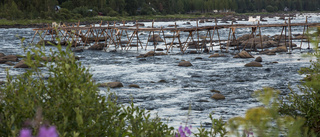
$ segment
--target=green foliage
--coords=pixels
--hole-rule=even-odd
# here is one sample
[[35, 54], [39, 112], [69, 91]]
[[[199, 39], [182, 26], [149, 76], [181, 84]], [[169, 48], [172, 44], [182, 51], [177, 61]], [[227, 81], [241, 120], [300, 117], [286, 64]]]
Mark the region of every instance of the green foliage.
[[298, 86], [299, 90], [300, 91], [295, 91], [291, 90], [291, 94], [287, 97], [284, 99], [288, 100], [282, 103], [282, 113], [285, 114], [291, 115], [295, 117], [299, 116], [307, 118], [306, 119], [305, 127], [306, 126], [312, 129], [319, 137], [320, 133], [320, 124], [319, 126], [320, 121], [319, 116], [320, 118], [320, 105], [319, 107], [320, 101], [320, 64], [319, 60], [320, 58], [320, 54], [318, 46], [319, 42], [320, 28], [317, 28], [315, 33], [310, 36], [310, 40], [313, 42], [315, 52], [311, 54], [311, 55], [315, 57], [316, 61], [311, 61], [311, 65], [309, 67], [305, 68], [301, 68], [299, 72], [301, 74], [306, 75], [303, 82], [301, 86]]
[[81, 17], [92, 17], [97, 15], [97, 12], [94, 10], [88, 8], [84, 6], [82, 7], [78, 7], [72, 10], [73, 13], [78, 14], [83, 16]]
[[[37, 131], [39, 123], [49, 123], [57, 127], [60, 137], [69, 136], [148, 136], [165, 136], [173, 134], [173, 128], [169, 128], [166, 124], [162, 123], [158, 117], [151, 119], [149, 113], [132, 105], [127, 107], [122, 106], [116, 103], [116, 96], [110, 92], [105, 95], [101, 95], [97, 86], [93, 81], [88, 69], [82, 66], [76, 59], [70, 48], [62, 49], [60, 45], [56, 46], [56, 49], [50, 49], [50, 55], [44, 53], [44, 46], [37, 45], [25, 50], [26, 52], [26, 58], [23, 59], [30, 68], [22, 74], [15, 77], [11, 76], [7, 70], [7, 82], [4, 86], [0, 88], [0, 136], [17, 136], [19, 130], [26, 126], [35, 129], [32, 131]], [[37, 118], [39, 112], [38, 108], [42, 108], [42, 118]], [[37, 124], [29, 124], [33, 119], [37, 119]], [[41, 63], [44, 67], [38, 68]]]
[[[247, 0], [147, 0], [149, 1], [141, 0], [2, 0], [0, 3], [0, 17], [4, 17], [8, 19], [30, 18], [34, 19], [39, 17], [43, 19], [49, 18], [45, 15], [51, 15], [54, 11], [54, 6], [58, 5], [71, 11], [74, 9], [81, 7], [87, 7], [88, 9], [92, 9], [96, 8], [95, 12], [103, 12], [106, 16], [109, 12], [105, 12], [105, 8], [109, 7], [120, 14], [118, 15], [127, 15], [126, 13], [131, 16], [134, 15], [155, 15], [178, 14], [199, 12], [202, 13], [212, 12], [213, 10], [230, 11], [235, 11], [240, 13], [251, 12], [261, 12], [264, 8], [270, 12], [283, 11], [284, 8], [287, 7], [292, 11], [317, 11], [318, 9], [317, 5], [320, 4], [319, 0]], [[16, 9], [15, 6], [11, 7], [12, 3], [16, 3]], [[80, 14], [84, 17], [92, 17], [82, 14]], [[23, 14], [15, 14], [19, 12], [19, 10]], [[9, 12], [14, 13], [9, 15]], [[95, 16], [98, 14], [92, 14]], [[154, 11], [149, 9], [154, 9]], [[53, 17], [54, 20], [54, 16], [49, 16]]]
[[11, 3], [3, 4], [5, 5], [1, 6], [1, 10], [2, 9], [0, 14], [0, 18], [1, 16], [6, 18], [7, 19], [13, 20], [22, 18], [24, 14], [23, 13], [20, 9], [19, 11], [17, 4], [13, 1]]
[[198, 133], [196, 133], [193, 135], [200, 137], [210, 137], [219, 136], [224, 137], [228, 133], [226, 129], [226, 126], [227, 122], [224, 122], [221, 118], [219, 119], [214, 119], [212, 116], [212, 114], [209, 114], [209, 118], [211, 119], [212, 124], [209, 130], [208, 130], [201, 125], [200, 128], [196, 128], [198, 129]]
[[266, 8], [267, 12], [274, 12], [274, 7], [270, 5], [269, 4]]
[[[239, 117], [231, 118], [228, 123], [232, 134], [238, 136], [244, 135], [242, 136], [256, 135], [260, 137], [279, 136], [284, 135], [289, 137], [302, 136], [306, 136], [306, 130], [302, 127], [304, 123], [304, 118], [300, 117], [293, 117], [285, 115], [283, 116], [278, 113], [279, 109], [279, 105], [280, 101], [279, 102], [278, 96], [280, 92], [274, 90], [270, 88], [265, 88], [262, 90], [256, 91], [254, 94], [263, 105], [264, 106], [249, 109], [244, 117]], [[238, 129], [243, 128], [243, 133]]]
[[114, 17], [114, 16], [118, 16], [120, 14], [116, 11], [112, 10], [110, 10], [107, 15]]

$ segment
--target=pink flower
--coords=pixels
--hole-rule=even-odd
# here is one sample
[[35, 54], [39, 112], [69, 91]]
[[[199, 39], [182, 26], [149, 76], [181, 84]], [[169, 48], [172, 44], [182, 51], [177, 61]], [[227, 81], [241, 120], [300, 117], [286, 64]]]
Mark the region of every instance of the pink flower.
[[58, 137], [58, 132], [57, 134], [56, 127], [55, 126], [51, 126], [48, 128], [44, 126], [40, 127], [38, 135], [38, 137]]
[[188, 135], [192, 135], [190, 134], [192, 133], [190, 129], [192, 128], [190, 124], [190, 128], [186, 126], [185, 127], [184, 129], [181, 125], [178, 130], [178, 134], [176, 134], [176, 137], [187, 137], [186, 132]]
[[32, 131], [29, 129], [22, 129], [20, 132], [20, 133], [19, 137], [32, 137]]

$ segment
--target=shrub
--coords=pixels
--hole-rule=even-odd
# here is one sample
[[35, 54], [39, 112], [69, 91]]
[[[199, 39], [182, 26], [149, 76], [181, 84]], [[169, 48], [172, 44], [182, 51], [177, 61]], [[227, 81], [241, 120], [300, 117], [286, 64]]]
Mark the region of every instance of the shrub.
[[[304, 123], [304, 118], [300, 117], [293, 117], [285, 115], [283, 116], [278, 113], [279, 109], [279, 105], [280, 101], [279, 102], [278, 96], [280, 92], [274, 90], [270, 88], [265, 88], [262, 90], [256, 91], [255, 94], [258, 98], [261, 103], [263, 103], [263, 106], [250, 109], [247, 111], [244, 117], [239, 117], [231, 118], [228, 123], [232, 134], [238, 136], [242, 135], [244, 136], [255, 135], [263, 137], [276, 136], [280, 136], [284, 135], [289, 137], [302, 136], [306, 136], [306, 130], [302, 127]], [[241, 133], [240, 128], [244, 128]]]
[[[105, 96], [100, 94], [97, 85], [93, 82], [92, 77], [88, 70], [84, 67], [76, 60], [74, 55], [70, 49], [70, 45], [64, 51], [59, 44], [55, 49], [50, 49], [50, 54], [46, 55], [44, 51], [44, 46], [37, 45], [25, 50], [26, 54], [25, 63], [31, 67], [22, 74], [15, 77], [11, 76], [7, 70], [7, 80], [6, 85], [0, 88], [0, 136], [17, 136], [19, 130], [24, 128], [24, 123], [37, 116], [37, 108], [42, 108], [42, 118], [37, 122], [46, 123], [50, 123], [50, 125], [55, 126], [61, 137], [68, 136], [164, 136], [173, 134], [173, 128], [170, 128], [157, 117], [153, 119], [150, 118], [150, 114], [132, 105], [125, 107], [116, 103], [116, 98], [111, 92]], [[38, 130], [39, 126], [31, 126], [34, 132]], [[39, 64], [43, 64], [44, 68], [38, 68]]]
[[305, 68], [301, 68], [299, 72], [299, 73], [307, 76], [303, 79], [306, 80], [302, 82], [302, 85], [298, 86], [299, 91], [295, 91], [291, 89], [291, 94], [287, 97], [284, 99], [288, 101], [283, 101], [282, 105], [281, 106], [281, 113], [290, 115], [296, 117], [300, 116], [306, 118], [305, 126], [311, 128], [319, 137], [320, 133], [320, 124], [319, 126], [320, 121], [319, 116], [320, 118], [320, 107], [318, 106], [320, 103], [320, 61], [319, 63], [320, 55], [318, 45], [319, 41], [320, 29], [318, 28], [315, 33], [311, 35], [311, 41], [313, 41], [314, 48], [315, 52], [311, 55], [315, 57], [317, 61], [311, 61], [311, 65], [309, 67]]
[[116, 11], [112, 10], [111, 9], [107, 15], [110, 16], [118, 16], [120, 14]]
[[267, 12], [274, 12], [274, 7], [270, 5], [269, 4], [266, 8]]

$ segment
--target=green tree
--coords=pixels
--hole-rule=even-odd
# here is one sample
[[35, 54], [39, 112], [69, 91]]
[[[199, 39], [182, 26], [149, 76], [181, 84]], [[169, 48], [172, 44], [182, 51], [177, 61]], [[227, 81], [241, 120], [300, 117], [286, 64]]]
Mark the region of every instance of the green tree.
[[178, 13], [183, 13], [184, 11], [184, 4], [182, 0], [178, 0], [177, 3], [177, 8], [176, 6]]

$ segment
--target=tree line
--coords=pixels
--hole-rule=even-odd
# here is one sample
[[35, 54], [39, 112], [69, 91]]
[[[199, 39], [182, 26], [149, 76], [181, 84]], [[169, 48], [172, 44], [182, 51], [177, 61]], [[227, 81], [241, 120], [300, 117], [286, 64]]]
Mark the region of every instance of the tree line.
[[[77, 18], [95, 16], [99, 14], [101, 15], [114, 16], [153, 15], [160, 14], [164, 15], [169, 14], [203, 13], [212, 13], [218, 11], [234, 11], [239, 13], [254, 12], [267, 12], [290, 11], [314, 11], [319, 10], [320, 0], [2, 0], [0, 3], [0, 18], [15, 19], [22, 19], [20, 18], [32, 19], [41, 18], [50, 19], [61, 18], [59, 19]], [[62, 7], [57, 13], [56, 6]]]

